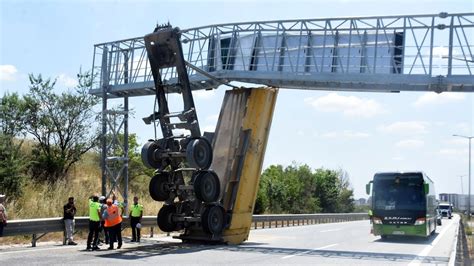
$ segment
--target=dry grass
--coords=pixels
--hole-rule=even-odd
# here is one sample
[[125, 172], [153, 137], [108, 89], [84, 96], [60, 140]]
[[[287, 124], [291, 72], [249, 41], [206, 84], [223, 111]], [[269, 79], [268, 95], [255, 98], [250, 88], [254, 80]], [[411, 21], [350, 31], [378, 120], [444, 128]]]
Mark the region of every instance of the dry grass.
[[[99, 158], [97, 154], [90, 153], [85, 155], [81, 161], [74, 168], [67, 179], [59, 181], [54, 184], [48, 184], [28, 182], [23, 189], [23, 196], [16, 200], [7, 202], [6, 206], [9, 218], [11, 220], [34, 218], [62, 217], [63, 213], [63, 206], [67, 201], [68, 197], [72, 196], [76, 199], [77, 216], [88, 216], [88, 198], [93, 194], [99, 194], [101, 190], [101, 178], [99, 164]], [[148, 193], [148, 185], [149, 177], [142, 176], [133, 180], [130, 185], [129, 194], [129, 198], [130, 204], [133, 203], [133, 196], [138, 196], [140, 203], [144, 205], [144, 215], [157, 215], [161, 204], [151, 199]], [[0, 244], [27, 243], [31, 241], [30, 237], [6, 237], [0, 239]], [[48, 240], [60, 241], [62, 238], [62, 233], [49, 234], [41, 241]], [[77, 238], [82, 238], [86, 236], [82, 231]], [[131, 234], [130, 230], [125, 230], [125, 235]], [[120, 193], [118, 193], [119, 200], [123, 200]], [[145, 229], [144, 234], [149, 233], [149, 229]]]
[[461, 213], [461, 218], [463, 222], [464, 226], [464, 230], [466, 235], [468, 247], [469, 249], [470, 259], [474, 258], [474, 236], [473, 231], [474, 229], [472, 225], [473, 221], [469, 222], [466, 215], [462, 214]]

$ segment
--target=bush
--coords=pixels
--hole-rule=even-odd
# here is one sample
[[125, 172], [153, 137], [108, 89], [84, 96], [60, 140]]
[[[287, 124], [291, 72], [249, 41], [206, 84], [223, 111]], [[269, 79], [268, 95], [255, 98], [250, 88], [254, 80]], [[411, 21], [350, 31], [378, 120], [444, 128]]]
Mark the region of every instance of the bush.
[[339, 170], [317, 169], [314, 171], [307, 165], [299, 165], [295, 163], [285, 168], [281, 165], [272, 165], [263, 171], [259, 184], [259, 189], [255, 206], [254, 213], [296, 213], [341, 212], [352, 212], [354, 209], [353, 196], [353, 191], [350, 187], [349, 177], [346, 172]]

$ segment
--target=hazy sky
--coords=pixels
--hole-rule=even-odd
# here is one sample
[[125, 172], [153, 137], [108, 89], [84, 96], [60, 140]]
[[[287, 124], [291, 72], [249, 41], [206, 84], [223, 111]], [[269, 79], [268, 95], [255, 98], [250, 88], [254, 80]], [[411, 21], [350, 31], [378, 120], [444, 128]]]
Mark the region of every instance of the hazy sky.
[[[435, 181], [437, 192], [460, 193], [462, 174], [464, 193], [468, 192], [468, 140], [452, 137], [452, 134], [473, 134], [473, 96], [469, 94], [402, 93], [398, 94], [368, 93], [347, 93], [324, 91], [282, 90], [279, 94], [264, 165], [277, 164], [289, 165], [292, 161], [307, 164], [313, 168], [323, 167], [333, 169], [342, 168], [349, 173], [356, 197], [365, 197], [365, 185], [377, 171], [423, 170]], [[145, 35], [152, 31], [156, 23], [168, 22], [183, 29], [211, 24], [248, 21], [374, 15], [435, 14], [440, 12], [459, 13], [474, 12], [474, 0], [424, 1], [385, 1], [377, 0], [367, 1], [339, 0], [317, 1], [89, 1], [0, 1], [0, 93], [9, 92], [25, 93], [28, 89], [27, 73], [42, 73], [44, 77], [58, 77], [58, 89], [75, 86], [75, 75], [81, 66], [85, 70], [92, 68], [93, 44]], [[197, 93], [195, 97], [199, 119], [203, 128], [214, 129], [225, 89], [221, 88], [215, 91]], [[143, 125], [141, 118], [150, 114], [153, 109], [153, 97], [132, 98], [130, 102], [135, 114], [130, 123], [130, 132], [137, 133], [141, 142], [153, 137], [153, 127]], [[472, 29], [466, 33], [472, 44], [474, 34]]]

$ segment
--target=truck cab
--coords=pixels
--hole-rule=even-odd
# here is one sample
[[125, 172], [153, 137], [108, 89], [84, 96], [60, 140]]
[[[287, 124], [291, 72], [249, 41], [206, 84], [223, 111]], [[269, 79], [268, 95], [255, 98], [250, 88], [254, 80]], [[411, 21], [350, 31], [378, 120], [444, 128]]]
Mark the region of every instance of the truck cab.
[[440, 212], [442, 217], [447, 217], [449, 219], [453, 218], [452, 217], [452, 204], [451, 204], [447, 202], [442, 202], [444, 203], [439, 203], [439, 204], [438, 208]]

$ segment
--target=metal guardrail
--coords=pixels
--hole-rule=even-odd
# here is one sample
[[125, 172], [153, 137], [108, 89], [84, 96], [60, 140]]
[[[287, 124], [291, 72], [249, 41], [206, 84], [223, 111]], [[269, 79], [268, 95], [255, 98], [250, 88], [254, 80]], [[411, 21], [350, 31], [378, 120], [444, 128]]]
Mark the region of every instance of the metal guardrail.
[[[341, 222], [368, 219], [367, 213], [329, 213], [327, 214], [294, 214], [272, 215], [253, 215], [252, 220], [255, 229], [260, 228], [267, 228], [286, 226], [294, 225], [305, 225], [321, 223]], [[63, 218], [50, 218], [15, 220], [9, 221], [7, 227], [4, 228], [3, 236], [21, 236], [32, 235], [32, 246], [35, 247], [38, 240], [48, 233], [57, 232], [64, 232], [64, 225]], [[89, 223], [89, 217], [75, 217], [75, 230], [87, 230]], [[153, 236], [153, 228], [157, 226], [156, 216], [144, 216], [141, 223], [143, 227], [152, 227], [151, 236]], [[122, 224], [122, 228], [129, 228], [130, 223], [128, 218], [124, 218]], [[67, 240], [63, 237], [63, 244]]]
[[474, 259], [470, 257], [469, 250], [468, 239], [466, 233], [466, 229], [465, 231], [466, 225], [461, 218], [459, 224], [457, 235], [455, 238], [456, 242], [455, 241], [454, 256], [455, 256], [454, 265], [472, 265], [473, 260]]
[[253, 215], [252, 221], [254, 225], [254, 229], [261, 228], [265, 228], [266, 224], [271, 229], [273, 224], [276, 227], [280, 226], [281, 227], [287, 226], [304, 225], [324, 223], [329, 223], [351, 221], [368, 219], [367, 213], [329, 213], [325, 214], [293, 214], [271, 215]]

